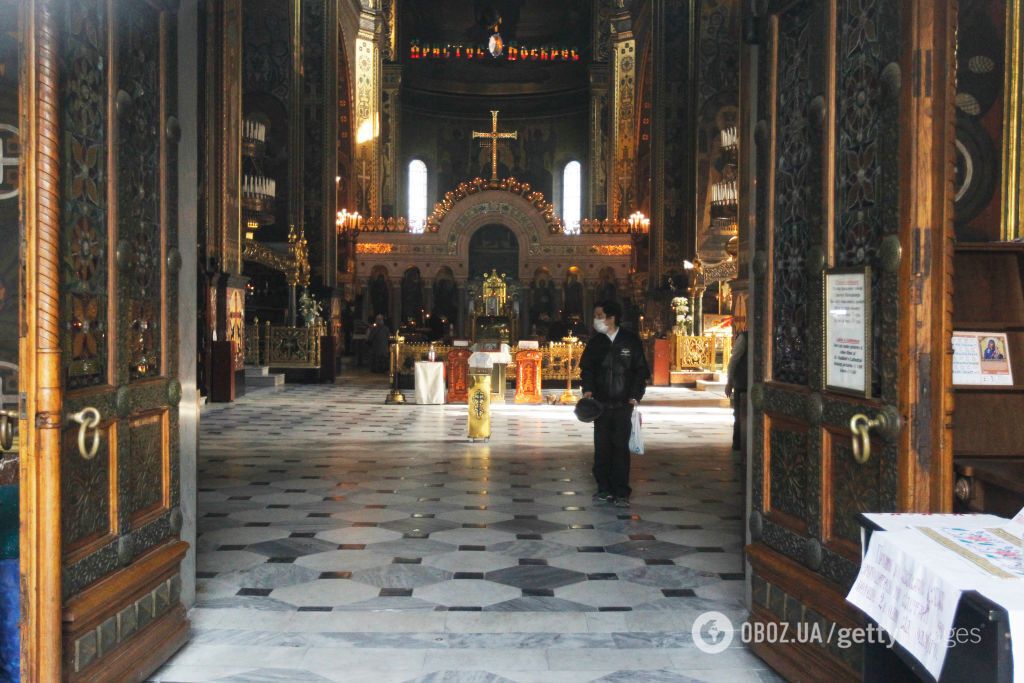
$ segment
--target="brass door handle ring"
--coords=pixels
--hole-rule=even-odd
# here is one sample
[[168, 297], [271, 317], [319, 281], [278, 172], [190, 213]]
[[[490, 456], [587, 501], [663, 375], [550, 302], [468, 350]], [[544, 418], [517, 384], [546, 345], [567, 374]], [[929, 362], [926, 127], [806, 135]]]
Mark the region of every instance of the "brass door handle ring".
[[0, 451], [10, 451], [13, 447], [15, 424], [16, 417], [14, 413], [8, 411], [0, 410]]
[[[98, 410], [93, 407], [87, 407], [82, 410], [74, 414], [70, 415], [70, 419], [80, 425], [78, 435], [78, 446], [80, 454], [83, 459], [90, 460], [94, 458], [98, 452], [100, 437], [98, 426], [100, 422], [100, 415]], [[92, 430], [92, 437], [88, 448], [86, 448], [87, 431]]]

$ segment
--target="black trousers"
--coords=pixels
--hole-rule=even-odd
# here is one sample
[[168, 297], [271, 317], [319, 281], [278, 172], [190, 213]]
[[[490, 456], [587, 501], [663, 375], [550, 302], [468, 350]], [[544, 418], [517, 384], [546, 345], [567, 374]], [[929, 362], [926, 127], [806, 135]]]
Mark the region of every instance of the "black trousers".
[[608, 492], [617, 497], [627, 498], [631, 492], [629, 484], [631, 455], [628, 448], [631, 431], [631, 417], [634, 406], [628, 405], [621, 407], [607, 407], [594, 423], [594, 434], [595, 454], [593, 472], [599, 491]]
[[734, 422], [732, 442], [732, 450], [737, 451], [743, 451], [744, 447], [744, 422], [746, 414], [745, 406], [746, 398], [746, 393], [734, 392], [732, 401], [734, 414]]

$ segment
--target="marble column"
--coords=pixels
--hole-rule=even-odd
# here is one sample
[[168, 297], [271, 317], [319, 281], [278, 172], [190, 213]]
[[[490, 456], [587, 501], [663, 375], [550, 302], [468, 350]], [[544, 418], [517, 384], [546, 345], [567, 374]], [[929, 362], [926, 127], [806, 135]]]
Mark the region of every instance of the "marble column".
[[589, 79], [590, 97], [589, 116], [589, 137], [590, 143], [588, 151], [588, 190], [585, 204], [587, 211], [585, 215], [595, 218], [606, 218], [608, 211], [608, 184], [609, 148], [613, 146], [614, 139], [610, 137], [607, 129], [608, 109], [609, 68], [607, 64], [594, 64], [590, 66]]
[[635, 137], [637, 64], [636, 43], [632, 31], [632, 20], [628, 8], [622, 8], [614, 16], [612, 91], [610, 106], [612, 110], [611, 153], [611, 169], [608, 175], [608, 218], [624, 218], [629, 215], [635, 196], [635, 167], [636, 141]]
[[380, 45], [382, 25], [380, 10], [375, 7], [368, 7], [364, 5], [359, 18], [359, 29], [356, 40], [355, 82], [354, 86], [356, 146], [355, 173], [358, 180], [358, 211], [366, 217], [379, 216], [381, 208], [380, 177], [380, 147], [379, 142], [382, 70]]
[[181, 0], [177, 13], [177, 78], [178, 92], [176, 112], [180, 122], [181, 134], [178, 149], [178, 248], [183, 258], [178, 277], [178, 377], [182, 390], [179, 406], [179, 477], [182, 526], [180, 538], [189, 544], [189, 549], [181, 564], [181, 601], [187, 608], [195, 603], [196, 536], [197, 532], [197, 462], [199, 414], [199, 393], [196, 368], [198, 328], [195, 312], [198, 281], [197, 233], [199, 200], [198, 195], [198, 90], [196, 65], [199, 57], [199, 0]]
[[383, 64], [381, 103], [381, 125], [379, 145], [380, 150], [381, 178], [380, 188], [381, 196], [381, 216], [407, 215], [408, 211], [399, 214], [398, 207], [402, 205], [398, 195], [400, 172], [398, 155], [400, 148], [400, 86], [403, 66], [399, 64]]

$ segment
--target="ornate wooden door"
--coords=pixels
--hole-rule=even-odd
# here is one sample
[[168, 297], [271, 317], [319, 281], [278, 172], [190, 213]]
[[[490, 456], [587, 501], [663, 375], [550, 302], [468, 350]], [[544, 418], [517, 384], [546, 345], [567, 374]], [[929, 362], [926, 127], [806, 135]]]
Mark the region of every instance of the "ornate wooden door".
[[180, 541], [178, 438], [177, 321], [176, 160], [177, 156], [175, 3], [156, 0], [34, 0], [23, 5], [27, 113], [26, 274], [29, 282], [23, 357], [29, 359], [25, 426], [30, 429], [28, 456], [23, 458], [23, 680], [141, 680], [184, 642], [189, 628], [180, 599], [180, 562], [188, 545]]
[[[843, 600], [858, 570], [861, 553], [857, 512], [932, 509], [949, 504], [938, 484], [945, 443], [941, 375], [947, 363], [941, 340], [949, 319], [943, 308], [946, 243], [950, 228], [947, 191], [951, 77], [944, 64], [952, 31], [945, 3], [874, 0], [800, 0], [766, 3], [757, 38], [754, 109], [750, 116], [756, 153], [753, 218], [755, 280], [752, 335], [751, 513], [749, 519], [753, 622], [816, 623], [827, 635], [830, 624], [858, 626], [861, 617]], [[832, 389], [826, 379], [824, 287], [827, 270], [844, 268], [865, 272], [870, 285], [866, 391], [860, 396]], [[761, 643], [753, 646], [771, 665], [793, 679], [859, 679], [862, 650], [833, 643]], [[854, 456], [850, 419], [859, 414], [880, 421], [870, 437], [871, 457], [861, 464]]]

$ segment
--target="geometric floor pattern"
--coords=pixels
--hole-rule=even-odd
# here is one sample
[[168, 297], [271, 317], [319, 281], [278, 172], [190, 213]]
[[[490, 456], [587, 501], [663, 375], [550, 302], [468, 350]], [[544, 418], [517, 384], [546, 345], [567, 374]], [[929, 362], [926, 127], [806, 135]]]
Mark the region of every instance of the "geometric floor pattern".
[[592, 426], [576, 422], [570, 407], [492, 405], [492, 439], [484, 445], [466, 441], [466, 406], [383, 406], [386, 390], [377, 377], [353, 375], [335, 386], [291, 385], [277, 392], [253, 392], [231, 405], [206, 407], [202, 417], [199, 473], [197, 598], [191, 643], [152, 678], [159, 681], [761, 681], [778, 679], [737, 641], [724, 654], [706, 655], [694, 647], [689, 629], [697, 616], [711, 609], [725, 613], [736, 627], [743, 621], [742, 505], [743, 471], [729, 450], [732, 414], [707, 394], [678, 389], [651, 390], [642, 408], [647, 454], [633, 458], [631, 507], [627, 509], [592, 503]]

